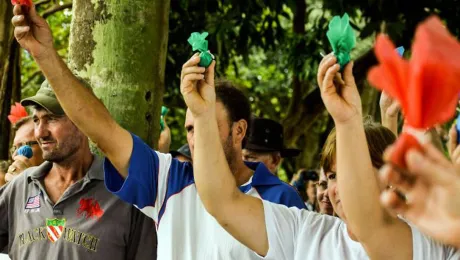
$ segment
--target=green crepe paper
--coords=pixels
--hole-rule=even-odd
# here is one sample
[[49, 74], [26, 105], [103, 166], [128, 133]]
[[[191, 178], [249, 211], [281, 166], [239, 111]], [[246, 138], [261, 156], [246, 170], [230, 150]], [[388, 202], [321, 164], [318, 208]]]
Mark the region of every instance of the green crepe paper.
[[349, 63], [351, 59], [350, 54], [351, 50], [355, 47], [356, 41], [356, 37], [354, 32], [351, 26], [350, 27], [349, 17], [346, 12], [341, 19], [339, 15], [334, 17], [329, 24], [329, 29], [327, 33], [327, 36], [332, 47], [334, 53], [342, 70], [345, 65]]
[[200, 53], [200, 61], [199, 65], [207, 68], [211, 64], [214, 57], [213, 56], [209, 51], [208, 48], [208, 42], [205, 38], [209, 35], [208, 32], [198, 33], [199, 32], [196, 32], [192, 33], [188, 40], [189, 43], [192, 47], [193, 51], [199, 51]]
[[167, 107], [163, 106], [162, 105], [161, 111], [160, 126], [161, 131], [163, 131], [165, 127], [164, 118], [164, 116], [168, 113], [169, 109]]

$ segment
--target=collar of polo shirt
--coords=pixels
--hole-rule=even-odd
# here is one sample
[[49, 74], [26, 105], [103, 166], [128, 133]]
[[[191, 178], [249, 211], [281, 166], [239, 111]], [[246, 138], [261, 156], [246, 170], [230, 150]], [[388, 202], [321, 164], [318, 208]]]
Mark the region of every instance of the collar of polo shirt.
[[[93, 161], [87, 173], [84, 177], [83, 179], [88, 181], [95, 180], [99, 180], [103, 181], [104, 179], [104, 175], [103, 171], [101, 171], [103, 163], [103, 159], [100, 157], [96, 155], [93, 156]], [[38, 169], [28, 176], [28, 181], [30, 182], [31, 181], [40, 179], [44, 177], [51, 169], [53, 164], [49, 161], [45, 161], [45, 162], [36, 168]]]

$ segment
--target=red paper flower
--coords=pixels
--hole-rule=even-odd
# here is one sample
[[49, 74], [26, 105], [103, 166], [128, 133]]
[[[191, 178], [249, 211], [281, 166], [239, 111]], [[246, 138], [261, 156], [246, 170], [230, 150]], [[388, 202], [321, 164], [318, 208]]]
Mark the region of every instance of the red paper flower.
[[[437, 17], [430, 17], [417, 28], [414, 42], [412, 46], [412, 57], [410, 61], [404, 61], [394, 50], [394, 46], [388, 38], [382, 35], [378, 36], [375, 46], [375, 53], [380, 64], [369, 71], [368, 78], [369, 82], [377, 88], [385, 91], [391, 96], [399, 101], [408, 126], [417, 129], [426, 129], [446, 122], [454, 116], [460, 90], [460, 43], [450, 34]], [[420, 145], [412, 138], [406, 137], [407, 133], [403, 133], [397, 141], [393, 161], [397, 166], [405, 167], [404, 154], [411, 148], [421, 149]]]
[[95, 218], [99, 219], [104, 213], [99, 204], [95, 199], [89, 198], [88, 199], [82, 198], [79, 203], [80, 207], [77, 211], [77, 215], [80, 216], [85, 213], [86, 213], [86, 218]]
[[33, 6], [32, 5], [32, 0], [11, 0], [11, 3], [14, 5], [23, 5], [29, 7]]
[[16, 102], [15, 105], [11, 106], [11, 111], [9, 116], [8, 117], [8, 118], [12, 125], [13, 124], [14, 124], [21, 119], [28, 116], [28, 114], [26, 110], [21, 104]]

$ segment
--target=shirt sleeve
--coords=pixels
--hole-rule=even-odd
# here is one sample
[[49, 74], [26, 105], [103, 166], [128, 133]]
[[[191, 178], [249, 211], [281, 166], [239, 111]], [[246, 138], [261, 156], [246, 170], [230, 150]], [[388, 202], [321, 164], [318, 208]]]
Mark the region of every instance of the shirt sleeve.
[[310, 258], [304, 253], [313, 250], [318, 250], [319, 242], [326, 239], [326, 236], [337, 238], [340, 235], [338, 231], [342, 222], [341, 220], [335, 217], [325, 215], [293, 207], [287, 208], [286, 206], [272, 203], [267, 201], [263, 201], [266, 226], [269, 245], [268, 254], [264, 257], [259, 257], [266, 260], [288, 260], [297, 259], [299, 252], [301, 257]]
[[192, 167], [187, 163], [182, 163], [172, 158], [170, 154], [164, 154], [154, 151], [138, 137], [132, 134], [133, 140], [133, 149], [130, 160], [127, 179], [123, 178], [109, 160], [105, 159], [104, 165], [105, 183], [108, 190], [118, 196], [123, 200], [137, 207], [158, 223], [164, 210], [167, 200], [173, 195], [178, 193], [184, 188], [194, 182], [193, 178]]
[[294, 259], [294, 253], [296, 237], [299, 230], [298, 221], [298, 215], [295, 208], [288, 208], [284, 205], [280, 205], [263, 200], [265, 220], [269, 245], [269, 249], [267, 255], [263, 257], [257, 255], [260, 259], [269, 260], [283, 260]]
[[413, 244], [413, 259], [416, 260], [442, 259], [443, 260], [460, 260], [460, 254], [459, 250], [453, 247], [444, 245], [421, 233], [418, 229], [411, 225]]

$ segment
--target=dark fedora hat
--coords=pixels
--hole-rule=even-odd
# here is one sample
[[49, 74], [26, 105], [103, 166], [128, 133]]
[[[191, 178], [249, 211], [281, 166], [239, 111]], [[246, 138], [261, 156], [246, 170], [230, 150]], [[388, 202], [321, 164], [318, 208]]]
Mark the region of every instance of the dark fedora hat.
[[277, 122], [273, 120], [260, 118], [252, 118], [250, 131], [245, 148], [245, 149], [250, 150], [256, 152], [280, 152], [281, 157], [294, 157], [300, 154], [300, 149], [289, 149], [284, 146], [284, 137], [283, 126]]
[[188, 144], [185, 144], [176, 151], [171, 151], [170, 153], [174, 159], [177, 155], [181, 155], [189, 159], [190, 160], [192, 160], [191, 152]]

